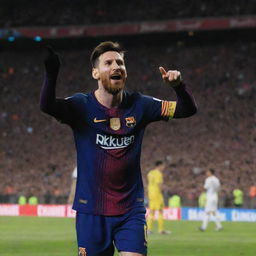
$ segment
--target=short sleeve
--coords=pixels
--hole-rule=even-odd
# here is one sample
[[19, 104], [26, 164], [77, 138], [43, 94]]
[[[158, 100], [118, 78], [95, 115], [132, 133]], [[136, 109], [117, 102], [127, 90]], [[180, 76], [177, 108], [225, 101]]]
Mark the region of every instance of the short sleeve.
[[156, 121], [163, 120], [167, 121], [172, 118], [173, 118], [176, 108], [176, 101], [169, 101], [163, 100], [148, 96], [143, 96], [143, 100], [144, 104], [143, 103], [145, 110], [145, 116], [146, 120], [148, 123]]

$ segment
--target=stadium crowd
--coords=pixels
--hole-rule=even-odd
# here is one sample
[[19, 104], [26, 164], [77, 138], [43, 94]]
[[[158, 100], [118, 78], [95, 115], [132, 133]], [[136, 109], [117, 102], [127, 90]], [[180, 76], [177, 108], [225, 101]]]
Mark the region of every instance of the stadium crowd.
[[124, 1], [110, 0], [106, 1], [72, 0], [55, 0], [33, 1], [19, 0], [14, 1], [2, 0], [1, 3], [4, 8], [0, 8], [0, 27], [4, 28], [24, 26], [44, 26], [53, 25], [57, 26], [66, 25], [74, 25], [107, 23], [134, 22], [141, 21], [177, 19], [199, 17], [211, 17], [234, 16], [256, 14], [256, 4], [255, 0], [246, 1], [236, 0], [221, 1], [221, 0], [212, 1], [194, 0], [182, 0], [178, 1], [170, 0], [148, 0]]
[[[248, 196], [250, 186], [256, 185], [255, 162], [256, 148], [255, 150], [256, 136], [255, 130], [256, 118], [255, 105], [256, 85], [254, 68], [256, 64], [256, 43], [252, 41], [239, 41], [224, 43], [189, 45], [181, 41], [173, 41], [146, 46], [139, 42], [127, 49], [126, 63], [128, 72], [127, 90], [137, 91], [163, 99], [175, 99], [175, 94], [167, 85], [163, 84], [158, 70], [158, 66], [180, 70], [183, 78], [195, 96], [199, 109], [198, 113], [191, 118], [151, 124], [146, 130], [141, 161], [144, 182], [146, 186], [146, 173], [154, 167], [155, 160], [164, 160], [167, 164], [164, 176], [166, 195], [179, 194], [186, 205], [195, 202], [203, 189], [204, 171], [213, 167], [222, 184], [220, 196], [226, 205], [230, 206], [228, 202], [232, 196], [232, 189], [239, 188]], [[44, 73], [43, 61], [45, 53], [32, 50], [5, 50], [1, 52], [0, 67], [0, 93], [1, 97], [0, 108], [0, 201], [17, 202], [17, 195], [37, 195], [41, 203], [65, 203], [70, 189], [72, 172], [76, 164], [74, 147], [71, 130], [66, 125], [61, 125], [54, 119], [41, 113], [39, 109], [39, 95]], [[88, 92], [97, 87], [91, 76], [91, 69], [89, 61], [90, 49], [83, 49], [68, 49], [59, 51], [63, 58], [61, 70], [58, 82], [57, 93], [58, 97], [65, 97], [80, 91]]]

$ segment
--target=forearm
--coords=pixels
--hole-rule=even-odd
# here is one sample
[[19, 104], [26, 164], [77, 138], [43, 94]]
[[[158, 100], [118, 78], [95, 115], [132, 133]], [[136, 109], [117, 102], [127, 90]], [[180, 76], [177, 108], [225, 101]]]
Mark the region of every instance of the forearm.
[[53, 74], [46, 73], [45, 76], [41, 90], [40, 99], [40, 110], [54, 117], [59, 121], [67, 124], [74, 125], [75, 123], [75, 119], [76, 117], [70, 105], [67, 100], [63, 99], [57, 99], [56, 96], [56, 87], [57, 75]]
[[176, 109], [174, 114], [174, 118], [183, 118], [188, 117], [194, 115], [197, 111], [197, 107], [194, 99], [192, 95], [187, 89], [185, 84], [181, 83], [179, 86], [175, 87], [174, 88], [175, 91], [177, 96], [177, 102]]
[[56, 87], [57, 75], [51, 75], [47, 73], [45, 73], [45, 75], [41, 90], [40, 99], [40, 109], [44, 112], [49, 114], [53, 114], [56, 101], [56, 92], [55, 94]]

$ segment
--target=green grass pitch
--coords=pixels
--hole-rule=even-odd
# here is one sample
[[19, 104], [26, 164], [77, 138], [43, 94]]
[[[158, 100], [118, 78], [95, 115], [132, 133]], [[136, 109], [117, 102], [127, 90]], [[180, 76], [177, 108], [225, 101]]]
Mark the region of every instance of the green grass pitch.
[[[220, 232], [214, 231], [214, 226], [211, 222], [207, 231], [203, 232], [198, 231], [199, 222], [176, 221], [166, 221], [166, 229], [173, 231], [171, 235], [158, 235], [156, 232], [148, 237], [148, 256], [256, 256], [256, 223], [241, 223], [223, 222], [224, 229]], [[74, 219], [66, 218], [18, 217], [0, 217], [0, 256], [77, 256], [76, 249], [75, 222]]]

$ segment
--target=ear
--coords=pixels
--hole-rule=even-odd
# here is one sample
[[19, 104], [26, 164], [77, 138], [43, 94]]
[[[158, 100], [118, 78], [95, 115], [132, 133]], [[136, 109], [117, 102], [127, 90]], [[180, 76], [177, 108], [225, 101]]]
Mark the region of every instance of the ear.
[[97, 68], [93, 68], [92, 71], [92, 77], [97, 80], [99, 79], [99, 72]]

